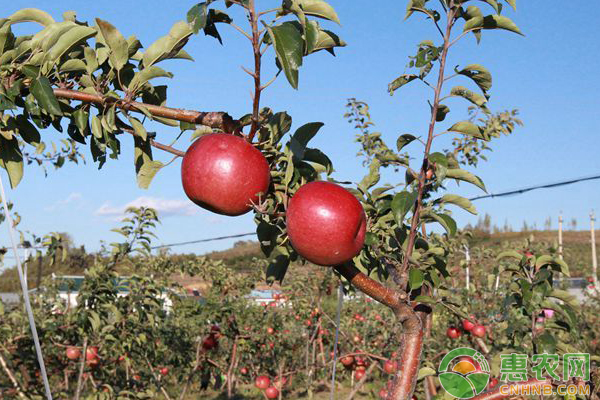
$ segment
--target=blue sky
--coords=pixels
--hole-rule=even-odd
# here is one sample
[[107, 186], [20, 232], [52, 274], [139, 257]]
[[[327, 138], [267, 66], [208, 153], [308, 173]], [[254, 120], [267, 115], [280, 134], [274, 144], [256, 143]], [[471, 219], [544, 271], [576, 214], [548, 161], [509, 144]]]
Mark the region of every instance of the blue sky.
[[[479, 48], [471, 37], [454, 47], [448, 65], [480, 63], [490, 68], [494, 78], [490, 106], [494, 110], [518, 108], [525, 125], [512, 136], [495, 141], [488, 160], [476, 170], [492, 192], [600, 173], [599, 131], [600, 84], [595, 75], [600, 69], [597, 39], [600, 33], [593, 7], [583, 11], [578, 2], [562, 2], [559, 8], [540, 0], [519, 1], [517, 12], [505, 11], [524, 32], [525, 38], [506, 32], [485, 32]], [[355, 155], [354, 131], [343, 118], [345, 100], [351, 96], [369, 103], [376, 127], [391, 146], [400, 133], [426, 134], [429, 90], [413, 83], [391, 97], [386, 93], [387, 84], [406, 69], [407, 57], [415, 52], [416, 44], [423, 39], [439, 39], [436, 31], [418, 15], [403, 22], [405, 2], [365, 2], [331, 1], [343, 24], [321, 23], [339, 34], [349, 45], [338, 50], [335, 58], [324, 52], [307, 57], [301, 69], [299, 91], [292, 89], [282, 76], [263, 93], [262, 105], [293, 115], [293, 129], [307, 122], [321, 121], [326, 124], [311, 144], [324, 150], [334, 162], [336, 179], [358, 181], [364, 172]], [[50, 171], [47, 178], [36, 166], [27, 166], [22, 184], [7, 194], [24, 220], [19, 228], [41, 234], [53, 231], [69, 231], [78, 245], [97, 250], [100, 240], [113, 241], [119, 238], [109, 230], [117, 225], [121, 210], [128, 204], [150, 204], [162, 211], [162, 224], [158, 230], [159, 244], [254, 231], [251, 214], [235, 218], [219, 216], [194, 207], [186, 198], [180, 184], [178, 160], [160, 172], [147, 191], [136, 187], [131, 144], [124, 140], [120, 161], [110, 160], [99, 172], [86, 149], [87, 165], [69, 165], [57, 171]], [[227, 110], [232, 116], [240, 116], [251, 110], [250, 79], [239, 67], [252, 63], [249, 42], [231, 28], [220, 25], [225, 47], [202, 35], [193, 37], [186, 48], [196, 61], [169, 61], [162, 66], [176, 74], [169, 82], [169, 106], [208, 111]], [[145, 46], [166, 33], [174, 22], [183, 19], [193, 1], [157, 1], [133, 2], [106, 0], [101, 2], [13, 0], [3, 6], [2, 17], [24, 7], [38, 7], [60, 19], [63, 11], [76, 10], [79, 20], [91, 21], [97, 16], [114, 24], [126, 37], [135, 33]], [[561, 210], [567, 220], [577, 218], [580, 229], [589, 226], [588, 214], [593, 207], [600, 208], [600, 180], [512, 197], [477, 201], [476, 205], [481, 215], [489, 213], [499, 226], [506, 220], [517, 230], [526, 220], [541, 227], [548, 216], [556, 219]], [[230, 247], [235, 239], [174, 248], [178, 252], [202, 252]], [[463, 102], [448, 103], [452, 110], [447, 119], [448, 123], [464, 118]], [[170, 142], [179, 130], [161, 126], [157, 133], [162, 142]], [[455, 215], [459, 225], [476, 222], [477, 218], [459, 210]], [[265, 62], [264, 75], [268, 80], [275, 71], [272, 54]], [[466, 196], [479, 195], [478, 191], [463, 185], [452, 191]], [[189, 136], [181, 139], [175, 146], [183, 150], [189, 145]], [[258, 0], [262, 9], [275, 6], [278, 2]], [[411, 144], [411, 156], [420, 157], [422, 149]], [[402, 174], [386, 174], [387, 180], [404, 180]], [[448, 147], [448, 137], [433, 146], [437, 149]], [[241, 14], [232, 14], [236, 23], [246, 26]], [[1, 244], [7, 240], [4, 226], [0, 235]], [[60, 134], [45, 132], [48, 137], [60, 138]], [[157, 158], [168, 161], [167, 154]], [[453, 84], [469, 84], [458, 80]]]

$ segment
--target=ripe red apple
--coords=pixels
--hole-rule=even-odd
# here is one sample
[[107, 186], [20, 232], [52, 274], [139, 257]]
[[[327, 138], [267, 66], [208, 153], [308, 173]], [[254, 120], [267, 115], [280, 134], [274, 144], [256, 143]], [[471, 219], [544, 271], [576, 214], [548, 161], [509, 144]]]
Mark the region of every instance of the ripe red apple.
[[270, 327], [267, 328], [267, 333], [271, 335], [275, 333], [275, 332], [274, 328]]
[[471, 331], [475, 326], [476, 325], [469, 320], [468, 319], [464, 319], [462, 322], [463, 329], [466, 331]]
[[66, 357], [71, 360], [75, 360], [79, 359], [81, 355], [81, 351], [76, 347], [68, 347], [66, 351]]
[[351, 259], [359, 253], [363, 245], [366, 231], [366, 219], [364, 211], [360, 203], [350, 192], [338, 185], [328, 182], [311, 182], [301, 187], [292, 198], [289, 204], [286, 215], [288, 236], [293, 247], [302, 257], [316, 264], [328, 266], [341, 264]]
[[208, 335], [204, 340], [202, 346], [204, 350], [208, 351], [218, 346], [218, 342], [216, 338], [211, 334], [212, 335]]
[[98, 347], [96, 346], [91, 346], [86, 349], [86, 361], [98, 360]]
[[398, 365], [397, 362], [390, 360], [386, 360], [383, 366], [384, 371], [389, 374], [394, 374], [397, 370]]
[[456, 339], [460, 337], [461, 335], [461, 334], [460, 330], [455, 327], [451, 326], [453, 327], [449, 327], [446, 332], [447, 336], [452, 339]]
[[132, 376], [133, 380], [138, 381], [142, 380], [141, 379], [140, 375], [136, 374]]
[[94, 358], [86, 360], [86, 365], [91, 368], [95, 368], [99, 366], [100, 362], [101, 361], [97, 358]]
[[255, 386], [260, 389], [264, 390], [268, 388], [269, 387], [271, 382], [269, 377], [264, 375], [259, 375], [255, 380]]
[[477, 337], [484, 337], [486, 333], [486, 329], [484, 326], [480, 325], [476, 325], [471, 331], [472, 334]]
[[353, 356], [345, 356], [341, 358], [340, 357], [340, 361], [345, 367], [349, 367], [353, 365], [355, 361]]
[[265, 194], [268, 190], [270, 182], [270, 171], [268, 162], [259, 150], [242, 138], [230, 134], [218, 133], [203, 136], [198, 139], [188, 148], [182, 162], [181, 175], [183, 188], [189, 199], [201, 207], [219, 214], [234, 216], [241, 215], [249, 211], [252, 203], [258, 203], [260, 193]]
[[248, 370], [246, 367], [243, 367], [240, 369], [240, 373], [243, 375], [247, 375], [249, 371]]
[[388, 395], [388, 391], [384, 388], [383, 388], [378, 392], [379, 397], [383, 400], [386, 400]]
[[354, 376], [356, 381], [359, 381], [365, 376], [366, 372], [364, 369], [359, 369], [354, 372]]
[[168, 375], [169, 371], [170, 370], [166, 367], [162, 367], [164, 368], [161, 368], [159, 372], [160, 372], [160, 374], [164, 376]]
[[265, 394], [268, 399], [274, 399], [278, 398], [279, 394], [279, 390], [276, 388], [272, 386], [265, 388]]

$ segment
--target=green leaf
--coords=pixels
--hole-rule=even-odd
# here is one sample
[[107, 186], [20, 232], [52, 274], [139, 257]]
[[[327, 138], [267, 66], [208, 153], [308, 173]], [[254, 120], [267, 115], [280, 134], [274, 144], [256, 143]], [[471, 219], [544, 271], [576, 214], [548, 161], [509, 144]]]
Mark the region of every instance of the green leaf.
[[515, 12], [516, 10], [516, 0], [506, 0], [507, 3], [512, 7]]
[[267, 282], [272, 282], [277, 281], [281, 283], [284, 278], [290, 263], [290, 257], [283, 255], [278, 255], [274, 260], [270, 262], [266, 272], [266, 278]]
[[162, 77], [172, 78], [173, 74], [162, 69], [162, 68], [155, 66], [150, 66], [145, 68], [140, 71], [136, 72], [129, 84], [129, 89], [134, 92], [141, 88], [144, 84], [150, 80], [155, 78]]
[[194, 35], [196, 34], [202, 29], [206, 28], [207, 18], [207, 2], [203, 2], [197, 4], [190, 8], [187, 14], [187, 21], [192, 27]]
[[86, 136], [89, 132], [89, 113], [82, 108], [79, 108], [72, 114], [73, 120], [78, 129], [82, 136]]
[[35, 80], [31, 86], [30, 90], [40, 106], [41, 107], [50, 114], [60, 116], [62, 114], [58, 100], [54, 94], [49, 81], [47, 77], [43, 76]]
[[483, 95], [474, 92], [462, 86], [457, 86], [451, 89], [450, 96], [454, 96], [461, 97], [479, 107], [484, 107], [487, 100]]
[[87, 67], [85, 63], [82, 60], [78, 59], [70, 59], [60, 65], [60, 71], [63, 72], [82, 71], [86, 71]]
[[18, 11], [9, 16], [10, 23], [31, 22], [36, 22], [44, 26], [47, 26], [56, 22], [48, 13], [41, 10], [33, 8], [26, 8]]
[[490, 72], [484, 66], [477, 64], [471, 64], [466, 66], [459, 71], [456, 67], [455, 70], [458, 74], [466, 76], [474, 81], [475, 83], [484, 93], [490, 90], [492, 86], [492, 76]]
[[103, 134], [102, 125], [100, 120], [96, 115], [92, 115], [92, 132], [93, 136], [97, 139], [101, 139], [103, 138]]
[[158, 171], [165, 165], [159, 161], [151, 161], [143, 164], [137, 176], [137, 183], [140, 188], [147, 189]]
[[478, 187], [487, 193], [485, 186], [480, 178], [473, 174], [465, 170], [460, 169], [448, 169], [446, 174], [447, 178], [457, 179], [458, 180], [467, 182], [472, 184]]
[[438, 107], [436, 114], [436, 121], [440, 122], [445, 120], [446, 116], [450, 111], [449, 107], [443, 104], [440, 104]]
[[277, 59], [286, 76], [287, 80], [294, 89], [298, 89], [298, 69], [302, 64], [302, 59], [304, 48], [304, 42], [301, 31], [297, 25], [291, 22], [285, 22], [280, 25], [273, 27], [267, 27], [268, 32], [275, 49]]
[[557, 266], [562, 273], [567, 276], [570, 276], [569, 267], [565, 261], [557, 257], [549, 255], [543, 255], [536, 260], [536, 268], [540, 268], [546, 265]]
[[158, 62], [168, 58], [171, 58], [177, 54], [185, 44], [193, 32], [192, 27], [187, 23], [183, 21], [179, 21], [173, 25], [168, 35], [161, 37], [153, 43], [150, 46], [143, 55], [142, 62], [144, 67], [148, 67]]
[[26, 116], [22, 115], [17, 115], [15, 118], [19, 134], [24, 141], [29, 144], [36, 146], [41, 142], [41, 138], [40, 134], [35, 125], [30, 122]]
[[296, 0], [302, 9], [305, 14], [329, 20], [340, 24], [339, 18], [333, 7], [324, 1], [320, 0]]
[[398, 151], [400, 152], [405, 146], [409, 144], [417, 138], [413, 135], [409, 134], [404, 134], [399, 136], [396, 143]]
[[405, 85], [418, 78], [418, 76], [414, 74], [403, 74], [397, 78], [389, 84], [388, 85], [388, 91], [390, 95], [393, 95], [396, 90]]
[[523, 35], [522, 33], [516, 25], [510, 18], [500, 15], [490, 15], [483, 17], [480, 16], [472, 18], [465, 23], [463, 31], [468, 31], [478, 29], [502, 29], [510, 31], [518, 34]]
[[458, 206], [472, 214], [476, 215], [477, 212], [471, 201], [461, 196], [453, 194], [445, 194], [439, 199], [435, 202], [444, 203], [450, 203]]
[[562, 301], [567, 304], [571, 307], [575, 309], [579, 308], [579, 303], [576, 297], [568, 292], [568, 291], [556, 289], [554, 289], [548, 294], [548, 298], [549, 297], [555, 298]]
[[477, 125], [469, 121], [462, 121], [457, 123], [456, 123], [451, 127], [447, 130], [449, 131], [461, 133], [479, 139], [485, 140], [485, 137], [483, 133], [483, 129]]
[[142, 139], [144, 141], [148, 140], [147, 139], [147, 132], [145, 128], [141, 122], [136, 118], [131, 116], [128, 117], [130, 123], [134, 130], [136, 135]]
[[359, 182], [358, 187], [364, 192], [366, 192], [372, 187], [379, 182], [380, 178], [380, 174], [379, 169], [381, 165], [380, 161], [378, 159], [374, 159], [371, 163], [369, 167], [369, 173]]
[[[421, 368], [420, 368], [418, 373], [417, 380], [420, 380], [428, 376], [435, 376], [437, 371], [432, 368], [428, 367], [423, 367]], [[417, 296], [417, 298], [420, 297], [422, 296]]]
[[417, 200], [418, 194], [417, 192], [402, 191], [396, 194], [393, 199], [391, 203], [391, 208], [396, 222], [399, 226], [403, 226], [402, 225], [407, 213], [411, 210]]
[[79, 25], [74, 27], [64, 34], [60, 36], [58, 40], [46, 54], [44, 59], [51, 61], [51, 66], [66, 53], [70, 49], [77, 44], [90, 38], [96, 35], [97, 31], [95, 29], [88, 27]]
[[499, 254], [496, 258], [497, 262], [498, 261], [504, 258], [513, 258], [519, 260], [521, 260], [523, 256], [522, 254], [514, 250], [507, 250], [509, 251], [504, 251]]
[[297, 129], [294, 134], [291, 138], [289, 143], [290, 149], [298, 161], [303, 160], [306, 147], [308, 143], [316, 134], [319, 130], [324, 124], [321, 122], [312, 122], [304, 125]]
[[[308, 50], [308, 37], [307, 40], [307, 53], [312, 53], [322, 50], [326, 50], [335, 56], [334, 50], [332, 50], [336, 47], [345, 47], [347, 43], [343, 40], [336, 34], [328, 30], [324, 30], [319, 28], [314, 44], [311, 44], [312, 48], [310, 52]], [[307, 26], [311, 26], [314, 21], [310, 21]]]
[[117, 29], [113, 25], [106, 21], [96, 18], [96, 23], [98, 26], [104, 39], [111, 51], [109, 54], [110, 61], [116, 70], [121, 70], [129, 60], [129, 55], [128, 50], [129, 46], [127, 41]]
[[318, 149], [312, 148], [307, 148], [304, 153], [304, 161], [308, 161], [323, 166], [324, 170], [327, 174], [331, 174], [333, 171], [333, 166], [331, 161], [326, 154]]
[[422, 285], [424, 280], [423, 272], [418, 269], [414, 268], [409, 270], [409, 282], [411, 290], [419, 289]]
[[429, 296], [424, 295], [420, 295], [415, 297], [414, 301], [418, 303], [430, 304], [434, 304], [437, 303], [435, 299]]
[[454, 219], [449, 216], [450, 215], [443, 214], [431, 213], [431, 217], [439, 223], [445, 229], [449, 236], [453, 236], [456, 234], [457, 230], [457, 225]]
[[10, 184], [13, 189], [19, 184], [23, 176], [23, 157], [19, 147], [18, 140], [14, 136], [11, 140], [7, 140], [4, 136], [0, 135], [0, 166], [6, 170], [9, 177]]
[[494, 8], [495, 13], [498, 14], [500, 13], [501, 9], [497, 1], [495, 0], [482, 0]]

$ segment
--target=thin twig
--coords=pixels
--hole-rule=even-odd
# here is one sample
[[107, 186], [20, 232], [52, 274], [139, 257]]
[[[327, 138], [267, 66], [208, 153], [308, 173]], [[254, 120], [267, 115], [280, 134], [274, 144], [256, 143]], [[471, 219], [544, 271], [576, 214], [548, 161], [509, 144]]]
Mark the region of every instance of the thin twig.
[[20, 398], [24, 399], [28, 399], [27, 398], [22, 391], [18, 383], [10, 369], [9, 369], [7, 364], [1, 354], [0, 355], [0, 363], [2, 366], [6, 374], [13, 385], [13, 386]]

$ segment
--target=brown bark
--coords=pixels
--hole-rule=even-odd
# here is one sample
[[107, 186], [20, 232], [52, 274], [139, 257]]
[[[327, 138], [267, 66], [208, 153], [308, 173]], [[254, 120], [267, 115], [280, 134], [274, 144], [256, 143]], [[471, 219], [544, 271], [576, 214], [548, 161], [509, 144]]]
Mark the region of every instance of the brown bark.
[[239, 121], [235, 120], [225, 112], [204, 112], [166, 107], [132, 101], [126, 101], [122, 99], [117, 99], [66, 89], [54, 89], [54, 93], [57, 97], [102, 105], [106, 104], [109, 105], [115, 104], [118, 108], [129, 111], [140, 112], [143, 107], [154, 116], [208, 126], [212, 128], [217, 128], [229, 133], [233, 133], [240, 128]]
[[417, 314], [406, 302], [406, 294], [398, 293], [386, 287], [362, 273], [352, 264], [348, 263], [343, 265], [336, 266], [335, 269], [353, 285], [364, 293], [381, 303], [391, 308], [397, 319], [402, 325], [403, 329], [399, 336], [399, 345], [398, 358], [399, 366], [392, 388], [389, 393], [389, 400], [409, 400], [414, 390], [418, 373], [423, 343], [423, 334], [421, 321]]

